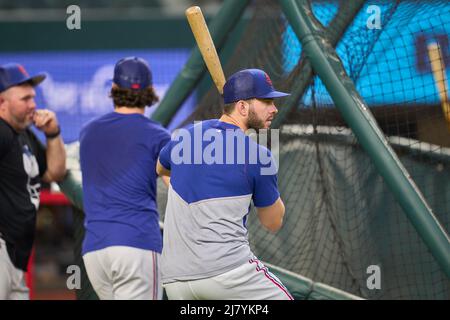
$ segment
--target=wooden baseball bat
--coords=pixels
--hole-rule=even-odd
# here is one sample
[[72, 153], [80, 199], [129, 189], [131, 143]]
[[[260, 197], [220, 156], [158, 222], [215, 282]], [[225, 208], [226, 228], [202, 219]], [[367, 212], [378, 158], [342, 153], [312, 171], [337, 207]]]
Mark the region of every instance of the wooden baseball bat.
[[200, 7], [196, 6], [192, 6], [185, 11], [186, 16], [204, 61], [215, 84], [221, 95], [223, 92], [223, 87], [225, 83], [225, 78], [219, 58], [214, 44], [209, 31]]
[[432, 43], [428, 45], [428, 51], [433, 73], [434, 78], [439, 94], [443, 113], [446, 120], [449, 131], [450, 131], [450, 112], [449, 89], [446, 77], [446, 70], [444, 62], [442, 53], [439, 47], [436, 43]]

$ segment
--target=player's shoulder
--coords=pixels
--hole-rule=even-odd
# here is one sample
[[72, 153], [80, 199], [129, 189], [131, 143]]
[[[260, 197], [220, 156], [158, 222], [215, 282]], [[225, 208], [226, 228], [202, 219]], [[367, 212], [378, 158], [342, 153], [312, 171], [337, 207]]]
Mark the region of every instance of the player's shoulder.
[[252, 139], [249, 140], [253, 141], [251, 142], [257, 144], [257, 147], [260, 152], [265, 154], [270, 155], [272, 154], [270, 149], [266, 146], [258, 143]]
[[194, 121], [196, 122], [185, 124], [180, 127], [175, 129], [171, 134], [172, 138], [177, 140], [180, 136], [184, 137], [184, 136], [188, 135], [192, 136], [198, 129], [202, 132], [204, 131], [204, 125], [207, 121]]
[[158, 130], [165, 130], [165, 128], [158, 122], [147, 117], [143, 115], [142, 116], [138, 118], [138, 120], [149, 127], [154, 128]]
[[91, 119], [86, 123], [83, 125], [82, 130], [87, 130], [92, 127], [96, 125], [101, 122], [104, 118], [108, 117], [113, 113], [109, 113], [101, 115], [95, 117]]
[[249, 149], [251, 150], [255, 150], [266, 155], [271, 155], [271, 150], [265, 145], [261, 144], [257, 142], [254, 136], [252, 136], [246, 135], [246, 140], [248, 141]]
[[83, 125], [80, 130], [79, 137], [80, 139], [86, 135], [86, 133], [90, 131], [93, 126], [95, 126], [95, 123], [96, 119], [92, 119]]
[[158, 135], [169, 136], [170, 138], [170, 132], [163, 126], [158, 122], [146, 117], [142, 117], [142, 119], [141, 120], [145, 128], [146, 129], [153, 132], [153, 133]]
[[203, 131], [208, 129], [217, 127], [217, 125], [219, 121], [218, 119], [208, 119], [210, 120], [197, 121], [188, 124], [181, 128], [181, 129], [185, 129], [191, 131], [197, 130], [201, 130]]
[[[249, 137], [249, 146], [248, 150], [249, 154], [248, 157], [249, 161], [249, 165], [248, 170], [249, 168], [250, 175], [256, 176], [260, 176], [262, 174], [261, 169], [264, 168], [265, 174], [266, 176], [268, 172], [270, 176], [277, 173], [277, 168], [278, 166], [274, 157], [270, 149], [265, 145], [257, 143], [254, 139]], [[269, 171], [270, 167], [274, 170]]]
[[3, 133], [12, 132], [13, 129], [12, 128], [4, 119], [0, 118], [0, 132]]
[[0, 118], [0, 138], [4, 141], [8, 141], [14, 139], [15, 133], [14, 134], [14, 129], [4, 120]]
[[116, 112], [108, 112], [110, 113], [103, 114], [95, 117], [91, 119], [81, 127], [80, 134], [85, 133], [96, 129], [100, 127], [104, 124], [108, 122], [116, 116]]

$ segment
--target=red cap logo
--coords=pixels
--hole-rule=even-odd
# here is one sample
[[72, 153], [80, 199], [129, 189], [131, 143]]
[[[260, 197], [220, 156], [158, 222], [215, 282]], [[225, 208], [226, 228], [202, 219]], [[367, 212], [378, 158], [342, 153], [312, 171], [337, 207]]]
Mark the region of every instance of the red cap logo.
[[136, 84], [132, 84], [131, 87], [133, 89], [140, 89], [140, 85], [135, 83]]
[[267, 73], [263, 73], [265, 74], [266, 82], [271, 86], [273, 86], [272, 82], [270, 78]]
[[18, 68], [21, 73], [27, 77], [29, 76], [25, 69], [22, 65], [18, 65]]

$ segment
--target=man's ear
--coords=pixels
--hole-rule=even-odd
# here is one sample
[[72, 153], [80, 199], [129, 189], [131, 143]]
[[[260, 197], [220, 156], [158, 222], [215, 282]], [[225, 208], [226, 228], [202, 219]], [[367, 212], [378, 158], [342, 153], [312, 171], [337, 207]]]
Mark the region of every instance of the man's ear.
[[237, 103], [236, 108], [238, 112], [241, 116], [246, 117], [248, 115], [249, 111], [249, 104], [246, 102], [242, 100], [239, 100]]

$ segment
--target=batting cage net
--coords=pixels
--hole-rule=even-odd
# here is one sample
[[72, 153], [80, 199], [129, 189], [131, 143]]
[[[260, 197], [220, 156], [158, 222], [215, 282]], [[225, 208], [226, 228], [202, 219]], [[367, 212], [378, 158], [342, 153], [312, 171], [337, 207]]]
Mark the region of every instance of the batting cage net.
[[[302, 52], [301, 45], [277, 1], [253, 1], [245, 13], [249, 21], [231, 57], [224, 66], [225, 77], [242, 68], [262, 68], [271, 76], [276, 89], [293, 93], [295, 101], [284, 98], [277, 100], [279, 111], [279, 187], [286, 206], [286, 213], [283, 228], [275, 235], [265, 231], [258, 222], [255, 214], [251, 214], [248, 222], [250, 243], [256, 255], [262, 260], [362, 297], [372, 299], [450, 299], [450, 282], [410, 222], [335, 106], [321, 79], [314, 75]], [[323, 36], [336, 45], [336, 50], [347, 72], [400, 159], [421, 191], [439, 221], [447, 232], [450, 228], [450, 133], [438, 92], [438, 86], [432, 72], [427, 44], [437, 42], [441, 48], [441, 65], [450, 65], [448, 35], [450, 31], [450, 8], [447, 1], [381, 1], [361, 4], [352, 17], [347, 11], [348, 1], [312, 1], [311, 6], [314, 14], [327, 31]], [[223, 102], [216, 89], [212, 87], [200, 100], [194, 112], [184, 123], [219, 117]], [[379, 284], [370, 284], [370, 277], [375, 269], [380, 271], [381, 279]], [[165, 190], [160, 187], [159, 198], [162, 217], [164, 214]]]

